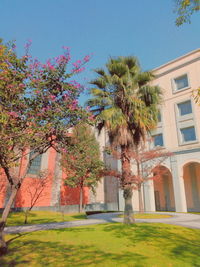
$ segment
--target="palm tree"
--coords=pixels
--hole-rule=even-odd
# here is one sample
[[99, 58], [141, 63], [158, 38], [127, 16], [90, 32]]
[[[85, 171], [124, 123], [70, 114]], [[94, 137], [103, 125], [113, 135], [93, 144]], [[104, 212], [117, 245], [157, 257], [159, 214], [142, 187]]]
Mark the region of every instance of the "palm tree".
[[111, 147], [120, 149], [120, 157], [122, 169], [121, 180], [121, 185], [123, 190], [123, 194], [125, 202], [124, 219], [124, 223], [129, 224], [134, 222], [132, 202], [132, 195], [134, 180], [134, 176], [131, 171], [131, 150], [139, 145], [140, 141], [145, 139], [146, 134], [156, 126], [157, 121], [158, 107], [161, 97], [161, 89], [157, 86], [150, 86], [149, 83], [153, 78], [152, 72], [142, 72], [136, 57], [131, 56], [129, 57], [124, 57], [110, 58], [106, 66], [106, 71], [103, 69], [96, 69], [95, 71], [98, 76], [95, 80], [91, 81], [91, 84], [96, 86], [90, 90], [92, 98], [87, 101], [87, 103], [91, 108], [96, 117], [97, 125], [99, 131], [104, 127], [106, 127], [110, 141]]

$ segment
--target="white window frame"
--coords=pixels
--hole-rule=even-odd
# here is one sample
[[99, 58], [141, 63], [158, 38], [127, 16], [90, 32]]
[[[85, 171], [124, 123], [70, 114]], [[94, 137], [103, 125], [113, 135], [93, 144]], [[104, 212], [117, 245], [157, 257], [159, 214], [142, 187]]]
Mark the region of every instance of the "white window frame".
[[[197, 136], [197, 132], [195, 126], [196, 125], [191, 124], [193, 125], [191, 125], [184, 127], [180, 127], [179, 129], [180, 139], [181, 145], [188, 144], [196, 143], [198, 141]], [[183, 137], [181, 131], [181, 130], [189, 128], [193, 128], [192, 127], [194, 128], [195, 134], [196, 139], [195, 140], [185, 141], [184, 142]]]
[[[194, 115], [193, 110], [194, 110], [193, 103], [192, 99], [190, 98], [188, 99], [186, 99], [176, 103], [176, 110], [177, 120], [180, 121], [184, 121], [188, 120], [193, 119], [194, 116], [192, 115]], [[187, 102], [190, 101], [191, 103], [192, 113], [187, 114], [183, 115], [180, 115], [179, 109], [178, 105], [183, 103]]]
[[155, 138], [155, 136], [162, 135], [163, 145], [161, 146], [162, 145], [158, 145], [156, 146], [154, 142], [154, 139], [153, 140], [153, 147], [156, 148], [160, 148], [158, 147], [163, 148], [164, 146], [164, 136], [162, 132], [158, 132], [160, 133], [157, 133], [151, 136], [153, 137], [151, 138]]
[[[180, 75], [173, 78], [172, 77], [172, 81], [171, 79], [173, 93], [176, 93], [181, 92], [190, 88], [190, 81], [188, 73], [184, 73]], [[189, 85], [180, 89], [177, 89], [176, 85], [175, 80], [180, 78], [186, 75], [187, 76], [188, 84]]]

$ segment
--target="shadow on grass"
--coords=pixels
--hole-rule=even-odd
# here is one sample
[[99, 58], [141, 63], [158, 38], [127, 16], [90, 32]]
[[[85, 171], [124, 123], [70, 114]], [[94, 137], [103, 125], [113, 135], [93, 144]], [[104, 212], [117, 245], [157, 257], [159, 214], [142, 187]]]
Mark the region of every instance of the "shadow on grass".
[[1, 258], [0, 259], [0, 266], [24, 266], [28, 265], [33, 266], [87, 266], [91, 265], [108, 266], [114, 264], [114, 266], [133, 266], [142, 266], [141, 264], [146, 258], [138, 253], [126, 252], [114, 253], [112, 252], [110, 253], [105, 250], [101, 250], [93, 245], [86, 245], [88, 244], [80, 245], [69, 244], [65, 244], [58, 242], [47, 242], [30, 239], [28, 240], [18, 240], [18, 242], [13, 242], [7, 255]]
[[159, 248], [163, 248], [163, 252], [170, 258], [177, 259], [196, 267], [200, 265], [200, 231], [195, 229], [184, 228], [182, 227], [164, 224], [157, 224], [140, 223], [133, 225], [124, 225], [122, 224], [108, 225], [104, 227], [104, 231], [112, 232], [118, 239], [126, 237], [130, 242], [134, 246], [140, 242], [148, 242]]
[[15, 236], [6, 241], [7, 246], [9, 246], [10, 243], [19, 238], [26, 235], [31, 234], [27, 232], [25, 233], [19, 233]]
[[[147, 266], [189, 266], [200, 267], [200, 231], [171, 225], [141, 223], [134, 225], [128, 226], [118, 223], [114, 224], [101, 225], [93, 227], [82, 227], [62, 229], [47, 231], [41, 231], [15, 240], [13, 239], [10, 245], [8, 254], [0, 259], [0, 266], [60, 266], [108, 266], [132, 266], [136, 267]], [[104, 237], [108, 234], [109, 245], [101, 246], [105, 239], [100, 237]], [[112, 248], [112, 241], [122, 245], [117, 247], [118, 251]], [[164, 262], [159, 263], [159, 255], [164, 255]], [[95, 238], [101, 240], [101, 243], [96, 242]], [[156, 256], [153, 255], [155, 249], [157, 252]], [[166, 261], [171, 260], [172, 265]], [[158, 262], [156, 262], [157, 258], [154, 257], [158, 257]]]
[[71, 218], [78, 220], [80, 220], [87, 219], [86, 215], [80, 214], [74, 214], [76, 215], [71, 215]]
[[64, 217], [62, 213], [56, 212], [47, 213], [43, 212], [42, 213], [31, 211], [28, 215], [28, 223], [26, 224], [24, 224], [25, 215], [24, 212], [12, 212], [9, 216], [7, 223], [7, 226], [21, 226], [25, 225], [42, 224], [52, 223], [68, 221], [79, 220], [87, 219], [86, 215], [84, 214], [64, 214]]

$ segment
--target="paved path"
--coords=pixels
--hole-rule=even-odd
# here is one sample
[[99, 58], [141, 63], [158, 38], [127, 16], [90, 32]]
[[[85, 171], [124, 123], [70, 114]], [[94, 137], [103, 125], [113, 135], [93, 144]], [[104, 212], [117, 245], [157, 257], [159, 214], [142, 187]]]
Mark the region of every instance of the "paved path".
[[[118, 215], [123, 213], [104, 213], [92, 215], [88, 216], [88, 219], [76, 221], [66, 222], [56, 223], [40, 224], [34, 225], [20, 226], [16, 226], [6, 227], [5, 229], [5, 233], [15, 233], [30, 232], [42, 230], [57, 229], [73, 227], [89, 225], [96, 224], [102, 224], [110, 222], [122, 222], [124, 218], [119, 218]], [[159, 219], [136, 219], [136, 222], [155, 223], [162, 223], [179, 225], [184, 227], [200, 229], [200, 215], [191, 214], [183, 213], [177, 213], [163, 212], [160, 214], [168, 214], [173, 216], [174, 217]]]
[[[136, 222], [153, 223], [162, 223], [178, 225], [190, 228], [193, 228], [200, 229], [200, 215], [188, 213], [184, 213], [166, 212], [161, 212], [160, 214], [163, 214], [171, 215], [174, 216], [169, 218], [155, 219], [136, 219]], [[118, 218], [116, 215], [121, 213], [113, 213], [113, 215], [110, 213], [106, 213], [104, 214], [99, 214], [88, 216], [91, 218], [96, 219], [100, 218], [105, 220], [115, 222], [122, 222], [123, 219], [122, 218]], [[159, 213], [160, 212], [156, 212], [156, 214], [159, 214]]]

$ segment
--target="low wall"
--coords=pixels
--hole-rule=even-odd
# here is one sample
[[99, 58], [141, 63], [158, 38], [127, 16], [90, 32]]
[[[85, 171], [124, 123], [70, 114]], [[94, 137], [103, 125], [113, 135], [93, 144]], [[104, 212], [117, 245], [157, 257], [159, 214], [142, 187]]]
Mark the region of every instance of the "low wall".
[[[67, 205], [65, 206], [47, 206], [33, 207], [32, 210], [35, 211], [52, 211], [57, 212], [74, 213], [78, 213], [79, 211], [79, 205]], [[85, 207], [85, 211], [118, 211], [118, 204], [116, 203], [90, 203], [92, 204], [87, 204]], [[12, 211], [22, 211], [27, 209], [24, 207], [21, 208], [12, 208]], [[3, 210], [1, 207], [0, 212], [4, 211]]]

